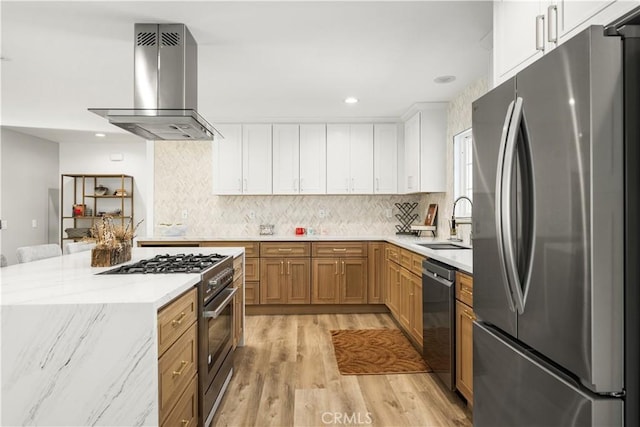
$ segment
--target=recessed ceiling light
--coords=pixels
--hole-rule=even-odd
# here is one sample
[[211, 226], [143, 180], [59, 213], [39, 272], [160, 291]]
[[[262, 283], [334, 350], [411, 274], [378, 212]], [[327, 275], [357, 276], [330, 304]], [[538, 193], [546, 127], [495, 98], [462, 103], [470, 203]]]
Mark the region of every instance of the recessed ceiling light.
[[98, 137], [106, 137], [106, 134], [102, 133], [95, 133], [95, 136]]
[[443, 76], [439, 76], [435, 78], [434, 77], [434, 82], [439, 84], [443, 84], [450, 83], [456, 80], [456, 77], [451, 75], [445, 75]]
[[358, 98], [352, 97], [347, 97], [344, 101], [345, 103], [350, 104], [354, 104], [358, 102], [359, 101]]

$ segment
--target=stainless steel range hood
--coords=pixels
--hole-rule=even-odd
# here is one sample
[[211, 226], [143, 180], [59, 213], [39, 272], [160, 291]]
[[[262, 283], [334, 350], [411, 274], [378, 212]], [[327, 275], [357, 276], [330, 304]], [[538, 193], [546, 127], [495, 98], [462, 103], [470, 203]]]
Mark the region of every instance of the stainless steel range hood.
[[90, 111], [108, 119], [110, 123], [148, 140], [212, 140], [215, 134], [222, 136], [213, 126], [197, 113], [197, 44], [186, 26], [182, 24], [135, 24], [134, 61], [134, 109], [124, 109], [89, 108]]

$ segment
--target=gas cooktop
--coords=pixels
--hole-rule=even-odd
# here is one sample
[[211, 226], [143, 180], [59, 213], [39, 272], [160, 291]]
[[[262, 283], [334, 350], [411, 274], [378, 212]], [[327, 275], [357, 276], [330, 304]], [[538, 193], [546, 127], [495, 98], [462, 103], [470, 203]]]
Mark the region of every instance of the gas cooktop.
[[185, 254], [167, 255], [158, 255], [153, 258], [139, 261], [135, 263], [124, 265], [99, 274], [159, 274], [182, 273], [201, 273], [211, 268], [223, 260], [228, 257], [217, 254], [202, 255], [204, 254]]

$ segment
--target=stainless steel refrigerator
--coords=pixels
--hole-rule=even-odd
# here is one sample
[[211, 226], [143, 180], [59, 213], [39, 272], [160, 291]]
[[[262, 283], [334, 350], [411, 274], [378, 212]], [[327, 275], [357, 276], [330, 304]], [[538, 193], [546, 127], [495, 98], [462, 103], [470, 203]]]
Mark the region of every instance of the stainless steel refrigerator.
[[638, 230], [637, 226], [639, 150], [639, 96], [640, 30], [618, 25], [605, 37], [603, 26], [588, 28], [473, 103], [474, 172], [473, 215], [474, 253], [474, 310], [478, 319], [474, 324], [474, 400], [473, 421], [476, 426], [565, 426], [638, 425], [638, 348], [640, 300], [638, 296]]

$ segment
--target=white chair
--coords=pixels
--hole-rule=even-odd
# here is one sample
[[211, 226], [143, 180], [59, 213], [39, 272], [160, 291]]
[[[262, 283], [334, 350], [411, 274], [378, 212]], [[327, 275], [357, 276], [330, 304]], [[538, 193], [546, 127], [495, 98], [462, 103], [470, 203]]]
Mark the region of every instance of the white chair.
[[96, 247], [96, 242], [70, 242], [65, 244], [64, 249], [64, 254], [70, 254], [84, 251], [88, 251]]
[[42, 259], [54, 257], [62, 255], [62, 250], [58, 244], [42, 244], [44, 245], [39, 245], [22, 247], [18, 248], [16, 253], [17, 257], [19, 263], [25, 263], [34, 261]]

